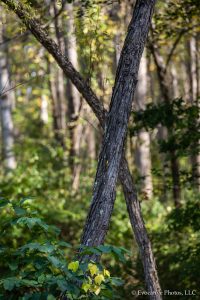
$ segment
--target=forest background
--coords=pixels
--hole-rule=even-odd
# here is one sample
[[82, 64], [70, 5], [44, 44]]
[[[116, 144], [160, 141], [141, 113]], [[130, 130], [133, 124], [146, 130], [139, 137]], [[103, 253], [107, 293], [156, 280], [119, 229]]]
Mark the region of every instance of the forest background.
[[[73, 261], [74, 252], [69, 248], [79, 246], [92, 195], [92, 190], [102, 139], [102, 130], [92, 110], [51, 56], [27, 28], [6, 5], [6, 1], [0, 1], [0, 95], [1, 145], [2, 157], [0, 162], [1, 230], [0, 292], [2, 299], [53, 299], [60, 293], [70, 288], [61, 278], [54, 292], [47, 276], [43, 279], [41, 271], [30, 280], [30, 273], [25, 274], [25, 261], [20, 265], [21, 255], [16, 259], [17, 251], [25, 245], [36, 243], [41, 246], [47, 245], [56, 232], [45, 223], [59, 227], [58, 238], [65, 242], [64, 255]], [[198, 291], [200, 274], [200, 241], [199, 237], [200, 217], [199, 193], [200, 189], [199, 119], [200, 83], [200, 5], [198, 0], [157, 1], [147, 42], [140, 64], [137, 87], [134, 98], [126, 141], [126, 157], [134, 180], [144, 219], [155, 257], [161, 286], [163, 290], [179, 291], [190, 290]], [[104, 107], [108, 110], [120, 55], [135, 2], [131, 0], [115, 1], [100, 1], [96, 0], [80, 1], [34, 1], [20, 1], [33, 16], [41, 21], [42, 26], [59, 46], [97, 95]], [[145, 291], [145, 283], [142, 265], [137, 245], [134, 239], [122, 189], [118, 183], [115, 205], [105, 243], [113, 246], [101, 248], [105, 255], [102, 260], [111, 275], [122, 278], [123, 282], [115, 296], [103, 295], [101, 299], [133, 299], [133, 291]], [[88, 297], [98, 298], [100, 294], [88, 287], [82, 286]], [[55, 275], [60, 267], [59, 263], [51, 260], [51, 272]], [[70, 299], [79, 299], [80, 290], [72, 289]], [[28, 247], [30, 252], [37, 256], [41, 249]], [[146, 296], [134, 295], [135, 299], [146, 299]], [[129, 252], [124, 261], [125, 247]], [[46, 257], [51, 255], [47, 246]], [[180, 299], [188, 299], [187, 295], [182, 295]], [[41, 284], [47, 288], [41, 291]], [[48, 231], [43, 235], [41, 229]], [[88, 295], [88, 291], [95, 294]]]

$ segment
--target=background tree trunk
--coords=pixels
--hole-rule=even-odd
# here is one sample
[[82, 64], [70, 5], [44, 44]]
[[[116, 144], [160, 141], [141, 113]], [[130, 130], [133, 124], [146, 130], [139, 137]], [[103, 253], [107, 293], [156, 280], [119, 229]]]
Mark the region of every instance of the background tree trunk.
[[[156, 44], [153, 43], [155, 42], [151, 42], [150, 45], [150, 49], [153, 56], [157, 71], [159, 82], [161, 95], [163, 100], [166, 104], [170, 104], [173, 94], [171, 93], [168, 74], [164, 62], [163, 58], [160, 54]], [[180, 204], [181, 196], [180, 173], [179, 166], [179, 162], [175, 150], [171, 149], [169, 155], [170, 153], [170, 160], [172, 179], [172, 187], [174, 203], [177, 208]], [[172, 123], [170, 128], [166, 128], [168, 129], [168, 138], [173, 137], [173, 125]]]
[[[67, 123], [66, 116], [66, 104], [65, 97], [64, 80], [63, 71], [52, 63], [50, 62], [49, 68], [50, 72], [50, 87], [52, 102], [53, 121], [54, 127], [54, 132], [55, 138], [61, 146], [65, 149], [66, 147], [66, 127]], [[53, 23], [54, 27], [51, 27], [51, 30], [55, 35], [59, 46], [62, 50], [64, 47], [64, 42], [60, 30], [57, 18], [54, 18], [57, 13], [56, 3], [54, 1], [49, 4], [49, 12], [54, 21]]]
[[[138, 134], [137, 138], [135, 159], [136, 163], [142, 182], [142, 191], [149, 200], [153, 194], [153, 189], [151, 169], [151, 162], [150, 139], [150, 134], [143, 129], [141, 129]], [[139, 72], [138, 81], [135, 98], [136, 108], [138, 110], [145, 110], [146, 106], [148, 87], [147, 63], [146, 51], [144, 52], [141, 60]]]
[[[7, 54], [5, 45], [1, 47], [0, 58], [0, 107], [1, 125], [3, 156], [6, 170], [11, 170], [16, 168], [16, 161], [13, 149], [14, 143], [14, 138], [12, 114], [12, 100], [9, 96], [9, 92], [6, 93], [7, 90], [10, 89], [10, 79], [8, 65]], [[2, 43], [4, 40], [4, 30], [3, 26], [0, 29], [0, 39]], [[2, 19], [1, 20], [3, 25]]]
[[[74, 190], [77, 190], [79, 186], [79, 180], [81, 169], [80, 164], [78, 160], [80, 157], [81, 138], [80, 134], [82, 131], [82, 125], [79, 121], [79, 117], [81, 108], [81, 98], [79, 93], [75, 86], [74, 86], [70, 80], [67, 80], [66, 96], [67, 100], [67, 111], [69, 123], [68, 124], [70, 140], [70, 163], [72, 171], [73, 177], [73, 181], [72, 186]], [[75, 32], [74, 11], [73, 4], [66, 4], [65, 8], [67, 11], [68, 15], [66, 23], [66, 27], [67, 29], [65, 41], [64, 40], [65, 46], [65, 53], [76, 69], [79, 69], [77, 50], [76, 37]]]
[[48, 103], [47, 96], [44, 94], [42, 94], [41, 97], [41, 104], [40, 117], [43, 124], [47, 124], [49, 119], [48, 110]]
[[[190, 90], [190, 100], [191, 104], [196, 105], [200, 108], [200, 89], [199, 84], [200, 86], [200, 81], [199, 77], [200, 71], [199, 61], [200, 59], [198, 49], [198, 41], [197, 36], [194, 36], [190, 38], [189, 45], [189, 54], [190, 59], [189, 62], [190, 62], [189, 66]], [[192, 154], [191, 158], [192, 166], [192, 174], [194, 183], [199, 191], [200, 191], [200, 156], [199, 152], [200, 146], [200, 140], [197, 145], [194, 145], [194, 149], [197, 149], [197, 153]], [[200, 115], [196, 122], [198, 125], [200, 120]]]

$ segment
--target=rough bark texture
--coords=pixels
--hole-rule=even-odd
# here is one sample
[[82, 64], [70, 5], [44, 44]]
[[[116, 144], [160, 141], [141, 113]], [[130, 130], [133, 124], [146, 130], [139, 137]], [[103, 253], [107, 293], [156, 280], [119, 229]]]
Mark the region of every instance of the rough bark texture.
[[145, 226], [141, 211], [140, 203], [137, 198], [137, 192], [134, 188], [133, 180], [129, 171], [128, 165], [126, 160], [123, 156], [121, 163], [119, 177], [121, 182], [123, 182], [123, 190], [126, 202], [127, 208], [130, 218], [131, 225], [134, 232], [136, 241], [139, 246], [139, 250], [144, 270], [145, 281], [147, 285], [148, 292], [150, 292], [149, 298], [155, 300], [162, 299], [158, 276], [157, 273], [155, 261], [152, 250], [151, 245]]
[[103, 244], [105, 238], [114, 204], [115, 196], [116, 183], [118, 175], [128, 123], [132, 102], [133, 95], [135, 91], [140, 61], [147, 36], [151, 20], [153, 7], [154, 7], [155, 1], [137, 1], [134, 10], [132, 19], [129, 26], [127, 35], [121, 55], [117, 70], [114, 88], [111, 100], [110, 109], [107, 118], [103, 141], [101, 152], [99, 158], [91, 206], [89, 212], [82, 238], [82, 244], [90, 246]]
[[[31, 18], [22, 5], [18, 3], [13, 5], [13, 0], [3, 0], [4, 3], [7, 4], [10, 9], [14, 11], [30, 30], [37, 39], [55, 59], [64, 72], [67, 77], [71, 79], [74, 84], [91, 107], [98, 119], [102, 127], [104, 128], [106, 112], [102, 104], [88, 85], [74, 68], [67, 58], [61, 52], [59, 48], [53, 40], [48, 37], [47, 33], [42, 30], [42, 28], [37, 20]], [[154, 260], [150, 242], [147, 235], [146, 230], [140, 231], [141, 226], [138, 224], [142, 224], [142, 227], [145, 228], [145, 226], [141, 216], [140, 206], [137, 198], [135, 195], [135, 190], [130, 172], [128, 168], [128, 164], [123, 156], [123, 161], [125, 161], [127, 168], [123, 165], [120, 171], [120, 180], [126, 193], [125, 196], [130, 195], [126, 200], [129, 203], [128, 208], [129, 214], [133, 228], [139, 238], [136, 237], [140, 251], [143, 262], [147, 288], [150, 293], [153, 288], [153, 294], [149, 299], [162, 299], [159, 293], [160, 289], [158, 280], [156, 266]], [[148, 1], [143, 1], [144, 6], [146, 2], [152, 3]], [[145, 243], [144, 241], [149, 241], [149, 243]]]

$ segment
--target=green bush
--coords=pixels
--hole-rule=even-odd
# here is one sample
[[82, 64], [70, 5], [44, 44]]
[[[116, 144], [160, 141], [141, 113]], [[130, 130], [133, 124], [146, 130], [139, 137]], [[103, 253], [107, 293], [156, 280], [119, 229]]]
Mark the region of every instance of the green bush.
[[[117, 299], [117, 295], [114, 296], [115, 286], [121, 285], [122, 281], [119, 278], [111, 277], [109, 271], [103, 268], [101, 264], [96, 264], [91, 261], [89, 263], [79, 262], [76, 258], [73, 260], [67, 258], [74, 255], [74, 249], [71, 245], [60, 239], [60, 231], [56, 226], [48, 225], [39, 216], [33, 205], [31, 204], [33, 200], [25, 198], [19, 201], [9, 201], [1, 198], [0, 203], [0, 219], [1, 239], [0, 252], [1, 256], [0, 267], [1, 272], [0, 279], [0, 299], [18, 299], [22, 300], [33, 299], [44, 299], [53, 300], [66, 294], [67, 299]], [[96, 254], [109, 253], [119, 260], [124, 261], [126, 250], [122, 248], [118, 248], [111, 246], [100, 246], [92, 248], [83, 248], [82, 254]]]

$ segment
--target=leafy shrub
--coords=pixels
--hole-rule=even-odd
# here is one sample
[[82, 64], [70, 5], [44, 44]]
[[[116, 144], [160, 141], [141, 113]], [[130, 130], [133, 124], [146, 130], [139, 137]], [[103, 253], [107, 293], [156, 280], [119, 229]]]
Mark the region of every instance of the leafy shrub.
[[[31, 205], [31, 199], [25, 198], [19, 201], [10, 201], [0, 198], [0, 218], [1, 238], [0, 253], [1, 257], [0, 266], [0, 299], [18, 299], [22, 300], [35, 299], [43, 299], [52, 300], [66, 295], [68, 299], [117, 299], [117, 295], [114, 296], [114, 287], [123, 284], [119, 278], [111, 277], [109, 271], [104, 268], [101, 264], [95, 264], [92, 260], [88, 263], [83, 262], [79, 263], [77, 259], [69, 261], [67, 258], [74, 250], [72, 246], [59, 238], [60, 230], [56, 227], [45, 223], [42, 219], [38, 217], [38, 213]], [[83, 248], [82, 255], [91, 254], [101, 255], [103, 253], [113, 254], [117, 258], [124, 262], [126, 250], [122, 248], [118, 248], [111, 246], [100, 246], [92, 248]]]
[[[157, 207], [157, 220], [155, 223], [155, 217], [148, 214], [148, 218], [147, 225], [151, 240], [153, 244], [153, 249], [155, 254], [161, 285], [163, 290], [170, 290], [172, 291], [177, 290], [181, 291], [190, 290], [196, 290], [197, 294], [199, 289], [200, 267], [200, 207], [199, 196], [190, 192], [187, 195], [187, 201], [179, 208], [173, 208], [167, 204], [165, 210]], [[188, 299], [187, 295], [181, 297], [181, 299]]]

